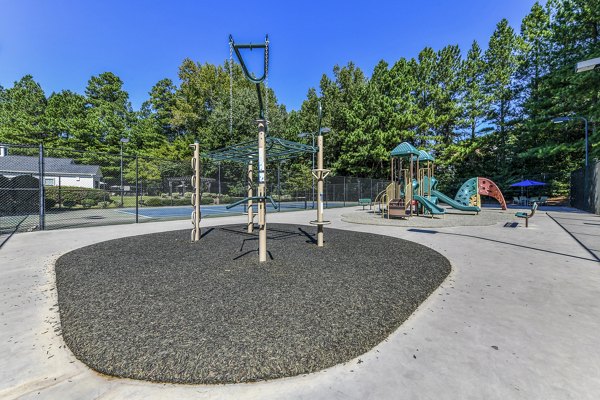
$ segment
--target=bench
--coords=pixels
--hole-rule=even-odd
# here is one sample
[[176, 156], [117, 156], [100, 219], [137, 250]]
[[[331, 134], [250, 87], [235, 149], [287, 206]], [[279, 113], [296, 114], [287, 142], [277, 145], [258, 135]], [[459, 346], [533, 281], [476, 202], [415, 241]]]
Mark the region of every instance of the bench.
[[533, 205], [531, 208], [531, 213], [528, 214], [527, 212], [517, 212], [515, 215], [516, 217], [521, 218], [525, 218], [526, 224], [526, 229], [528, 226], [528, 220], [534, 216], [536, 211], [538, 207], [538, 203], [536, 202], [535, 201]]
[[370, 198], [359, 198], [358, 203], [363, 206], [363, 210], [364, 210], [366, 205], [369, 205], [369, 209], [373, 208], [372, 207], [372, 202]]

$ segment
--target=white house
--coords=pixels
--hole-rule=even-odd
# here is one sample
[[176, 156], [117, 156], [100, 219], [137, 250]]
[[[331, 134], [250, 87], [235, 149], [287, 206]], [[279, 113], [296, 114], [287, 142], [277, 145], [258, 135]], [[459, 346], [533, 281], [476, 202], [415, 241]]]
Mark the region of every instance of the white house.
[[[76, 164], [72, 158], [60, 158], [44, 157], [44, 186], [72, 186], [90, 188], [98, 188], [102, 177], [100, 166], [94, 165]], [[0, 174], [9, 178], [20, 175], [30, 175], [39, 179], [39, 158], [32, 156], [6, 155], [0, 155]]]

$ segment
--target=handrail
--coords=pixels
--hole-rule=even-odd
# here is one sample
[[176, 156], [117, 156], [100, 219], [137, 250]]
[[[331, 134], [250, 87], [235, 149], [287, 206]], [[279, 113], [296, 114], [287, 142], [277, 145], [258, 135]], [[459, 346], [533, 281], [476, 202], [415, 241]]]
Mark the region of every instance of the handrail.
[[376, 195], [374, 202], [375, 203], [379, 202], [378, 201], [378, 199], [381, 200], [382, 199], [379, 199], [386, 191], [387, 190], [384, 190], [382, 191]]
[[250, 197], [247, 197], [231, 204], [226, 206], [226, 209], [230, 209], [240, 204], [248, 202], [250, 200], [261, 200], [265, 199], [269, 200], [275, 209], [278, 209], [278, 207], [271, 196], [254, 196]]

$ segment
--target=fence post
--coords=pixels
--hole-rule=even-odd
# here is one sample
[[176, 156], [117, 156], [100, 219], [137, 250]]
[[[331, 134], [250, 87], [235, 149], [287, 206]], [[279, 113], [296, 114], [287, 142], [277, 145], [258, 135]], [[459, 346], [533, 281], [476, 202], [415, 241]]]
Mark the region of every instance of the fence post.
[[138, 160], [138, 156], [136, 153], [135, 160], [135, 177], [136, 175], [135, 183], [136, 197], [135, 218], [135, 222], [138, 223], [139, 221], [139, 188], [138, 184], [139, 178], [139, 169]]
[[281, 210], [281, 195], [280, 176], [280, 170], [281, 162], [279, 161], [277, 165], [277, 183], [278, 203], [278, 210], [276, 211], [280, 212]]
[[326, 180], [324, 183], [324, 190], [325, 198], [324, 200], [325, 204], [325, 208], [328, 208], [328, 197], [329, 199], [328, 192], [328, 184]]
[[343, 205], [345, 208], [346, 204], [346, 180], [344, 175], [343, 180]]
[[61, 192], [62, 188], [61, 183], [61, 177], [59, 174], [58, 179], [58, 207], [60, 211], [62, 208], [62, 196]]
[[45, 204], [44, 181], [44, 150], [43, 143], [40, 143], [39, 146], [39, 205], [39, 230], [45, 230]]

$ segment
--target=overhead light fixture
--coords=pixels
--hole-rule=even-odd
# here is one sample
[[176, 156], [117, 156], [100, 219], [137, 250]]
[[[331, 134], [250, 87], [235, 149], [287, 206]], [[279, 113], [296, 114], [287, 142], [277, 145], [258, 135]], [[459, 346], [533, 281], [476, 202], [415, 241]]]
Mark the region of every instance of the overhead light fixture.
[[600, 57], [596, 58], [579, 62], [577, 64], [575, 69], [576, 73], [578, 73], [593, 70], [599, 67], [600, 65]]

